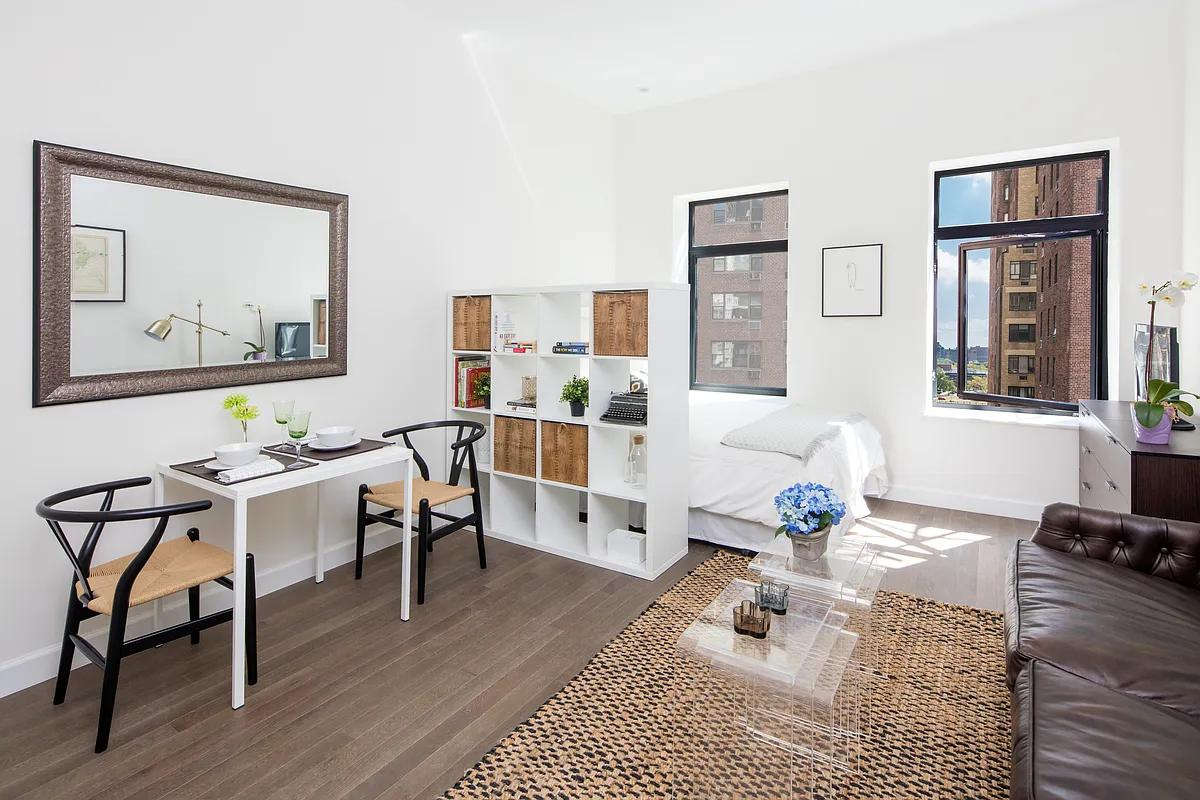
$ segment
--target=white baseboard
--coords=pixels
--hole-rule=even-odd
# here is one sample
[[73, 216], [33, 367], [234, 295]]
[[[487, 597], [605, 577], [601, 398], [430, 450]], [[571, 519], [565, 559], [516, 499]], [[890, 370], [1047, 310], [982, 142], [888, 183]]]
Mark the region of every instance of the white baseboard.
[[918, 487], [897, 485], [890, 488], [884, 497], [889, 500], [971, 512], [1029, 520], [1039, 520], [1045, 503], [1015, 500], [982, 495], [965, 494]]
[[[57, 672], [61, 643], [55, 643], [0, 663], [0, 698], [55, 677]], [[256, 590], [260, 597], [315, 576], [315, 553], [266, 569], [256, 568]], [[131, 612], [127, 625], [126, 636], [132, 638], [149, 633], [154, 629], [155, 604], [149, 603]], [[160, 627], [186, 620], [186, 603], [183, 594], [162, 600], [158, 608]], [[326, 550], [326, 571], [354, 560], [354, 538], [337, 543]], [[400, 542], [399, 530], [388, 527], [367, 533], [366, 552], [371, 553]], [[205, 614], [232, 606], [232, 596], [227, 589], [212, 586], [203, 593]], [[92, 630], [85, 622], [83, 634], [102, 654], [105, 650], [107, 635], [107, 617], [90, 620]], [[77, 652], [72, 669], [91, 663]]]

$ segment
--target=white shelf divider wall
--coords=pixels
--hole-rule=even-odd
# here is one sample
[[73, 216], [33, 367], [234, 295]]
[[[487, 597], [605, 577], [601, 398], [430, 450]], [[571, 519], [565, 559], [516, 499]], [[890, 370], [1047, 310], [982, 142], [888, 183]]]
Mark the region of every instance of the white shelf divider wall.
[[[612, 284], [455, 291], [447, 296], [447, 372], [459, 351], [453, 351], [453, 297], [491, 295], [491, 353], [492, 386], [491, 409], [457, 409], [452, 406], [454, 375], [446, 382], [448, 418], [480, 421], [489, 427], [488, 448], [492, 447], [491, 425], [496, 414], [534, 420], [537, 428], [534, 478], [492, 473], [481, 465], [486, 535], [647, 579], [655, 579], [687, 552], [689, 343], [688, 286], [680, 284]], [[582, 341], [594, 345], [592, 312], [594, 292], [645, 291], [648, 295], [647, 355], [613, 356], [554, 354], [552, 348], [557, 341]], [[542, 478], [541, 421], [588, 426], [588, 483], [578, 487]], [[645, 375], [649, 389], [647, 424], [638, 427], [600, 421], [611, 393], [628, 391], [631, 372]], [[608, 557], [608, 533], [642, 527], [646, 538], [646, 559], [639, 564]], [[646, 436], [647, 486], [636, 488], [624, 482], [624, 466], [634, 432]], [[562, 386], [573, 374], [590, 378], [589, 405], [583, 418], [571, 417], [568, 405], [559, 401]], [[538, 406], [536, 415], [511, 412], [505, 403], [521, 395], [521, 377], [537, 375]], [[517, 340], [537, 342], [536, 354], [504, 354], [501, 345], [502, 328], [513, 332]], [[481, 453], [481, 464], [496, 464], [493, 452]]]

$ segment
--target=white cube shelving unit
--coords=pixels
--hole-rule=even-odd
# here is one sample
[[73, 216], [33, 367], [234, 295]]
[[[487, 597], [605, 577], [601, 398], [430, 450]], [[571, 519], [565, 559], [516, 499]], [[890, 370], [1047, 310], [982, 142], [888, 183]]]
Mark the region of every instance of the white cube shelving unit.
[[[447, 297], [447, 405], [449, 417], [483, 422], [490, 431], [479, 451], [486, 535], [648, 579], [657, 577], [687, 553], [687, 474], [689, 327], [688, 286], [679, 284], [613, 284], [454, 291]], [[570, 355], [551, 352], [557, 341], [582, 341], [594, 346], [593, 295], [598, 292], [645, 292], [648, 298], [646, 355]], [[587, 485], [568, 484], [542, 478], [542, 421], [587, 426]], [[491, 431], [497, 415], [535, 420], [537, 457], [534, 477], [496, 472]], [[453, 349], [454, 297], [491, 297], [491, 350], [469, 351]], [[454, 357], [466, 354], [488, 356], [491, 369], [492, 409], [454, 407]], [[628, 391], [631, 374], [644, 375], [649, 388], [646, 425], [636, 426], [600, 421], [611, 393]], [[608, 533], [633, 527], [646, 532], [646, 560], [639, 565], [608, 556]], [[633, 433], [646, 435], [647, 486], [634, 488], [622, 479]], [[575, 375], [589, 378], [589, 402], [584, 417], [571, 417], [569, 406], [559, 401], [562, 384]], [[520, 397], [523, 376], [537, 377], [538, 401], [536, 415], [508, 410], [505, 401]], [[537, 342], [537, 353], [503, 353], [500, 333], [509, 331], [516, 340]]]

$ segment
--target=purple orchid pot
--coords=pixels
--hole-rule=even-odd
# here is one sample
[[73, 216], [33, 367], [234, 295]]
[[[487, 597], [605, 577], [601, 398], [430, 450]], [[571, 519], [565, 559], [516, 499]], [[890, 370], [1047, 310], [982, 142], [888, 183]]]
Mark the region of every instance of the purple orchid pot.
[[1130, 411], [1136, 439], [1139, 443], [1148, 444], [1167, 444], [1170, 436], [1172, 421], [1171, 413], [1165, 413], [1158, 424], [1150, 428], [1145, 427], [1140, 424], [1137, 418], [1135, 405], [1131, 404]]

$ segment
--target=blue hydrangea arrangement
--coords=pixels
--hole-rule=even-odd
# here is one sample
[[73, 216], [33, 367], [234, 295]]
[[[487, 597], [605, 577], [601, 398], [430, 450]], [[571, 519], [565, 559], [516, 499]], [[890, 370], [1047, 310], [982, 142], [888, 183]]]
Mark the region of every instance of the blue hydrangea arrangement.
[[846, 513], [845, 505], [831, 488], [821, 484], [808, 482], [794, 485], [784, 489], [773, 499], [782, 524], [776, 531], [776, 535], [784, 533], [807, 536], [823, 529], [828, 526], [840, 523]]

